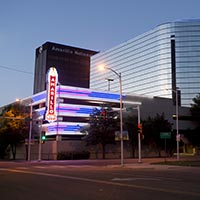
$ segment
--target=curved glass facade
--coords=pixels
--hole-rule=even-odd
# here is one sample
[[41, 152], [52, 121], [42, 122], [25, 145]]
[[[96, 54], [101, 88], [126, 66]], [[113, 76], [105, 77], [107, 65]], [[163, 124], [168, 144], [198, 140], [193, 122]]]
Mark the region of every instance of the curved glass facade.
[[[150, 31], [106, 51], [92, 56], [91, 60], [90, 81], [90, 88], [108, 90], [108, 82], [105, 81], [106, 78], [116, 79], [109, 84], [109, 87], [112, 91], [119, 92], [119, 81], [117, 76], [110, 70], [100, 71], [98, 66], [102, 65], [102, 64], [122, 75], [122, 79], [123, 93], [144, 95], [157, 96], [171, 98], [172, 96], [172, 88], [176, 88], [178, 87], [181, 92], [181, 102], [182, 106], [190, 106], [193, 97], [197, 95], [200, 91], [200, 20], [188, 20], [162, 24], [156, 27]], [[172, 36], [174, 36], [175, 44], [175, 72], [173, 72], [172, 61], [172, 53], [171, 55], [172, 48], [171, 44]]]

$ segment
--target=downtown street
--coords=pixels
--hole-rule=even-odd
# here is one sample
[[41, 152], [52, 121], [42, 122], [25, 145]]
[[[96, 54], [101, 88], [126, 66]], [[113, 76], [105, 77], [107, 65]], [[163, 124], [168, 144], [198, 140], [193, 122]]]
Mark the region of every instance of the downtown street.
[[139, 164], [135, 159], [125, 160], [126, 166], [122, 167], [119, 165], [117, 160], [94, 160], [72, 161], [46, 161], [38, 162], [34, 161], [28, 162], [0, 162], [0, 199], [3, 200], [28, 200], [85, 200], [91, 200], [95, 199], [110, 200], [126, 200], [130, 199], [139, 200], [146, 200], [150, 199], [157, 200], [180, 200], [196, 200], [200, 199], [200, 169], [197, 167], [184, 167], [160, 165], [154, 165], [150, 164], [151, 161], [146, 160]]

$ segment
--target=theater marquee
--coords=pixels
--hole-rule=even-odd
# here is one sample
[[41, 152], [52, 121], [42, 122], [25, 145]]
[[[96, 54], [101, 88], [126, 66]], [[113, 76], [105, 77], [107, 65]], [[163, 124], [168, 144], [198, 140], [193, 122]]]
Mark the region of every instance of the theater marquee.
[[47, 120], [49, 122], [53, 122], [57, 120], [56, 105], [56, 88], [58, 80], [58, 74], [56, 68], [52, 67], [51, 67], [48, 72], [47, 75], [47, 94], [46, 105], [46, 109], [45, 120]]

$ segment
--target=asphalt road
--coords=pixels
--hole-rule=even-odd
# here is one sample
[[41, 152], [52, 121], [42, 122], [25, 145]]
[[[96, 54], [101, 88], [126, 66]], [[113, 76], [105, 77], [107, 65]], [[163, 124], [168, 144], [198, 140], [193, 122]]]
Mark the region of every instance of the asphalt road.
[[31, 163], [10, 163], [0, 163], [0, 200], [7, 200], [69, 200], [127, 200], [131, 199], [138, 200], [187, 200], [200, 200], [200, 168], [164, 166], [157, 166], [145, 164], [141, 165], [142, 164], [127, 165], [123, 168], [118, 165], [111, 163], [107, 165], [100, 163], [99, 167], [96, 162], [92, 165], [86, 161], [84, 162], [77, 162], [63, 163], [59, 162]]

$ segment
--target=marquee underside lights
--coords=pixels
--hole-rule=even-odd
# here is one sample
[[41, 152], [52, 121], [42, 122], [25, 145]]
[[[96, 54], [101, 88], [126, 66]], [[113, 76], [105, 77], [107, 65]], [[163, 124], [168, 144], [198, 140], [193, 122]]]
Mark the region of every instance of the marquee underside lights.
[[57, 70], [53, 67], [51, 67], [48, 72], [47, 77], [47, 94], [46, 107], [45, 120], [49, 122], [53, 122], [57, 120], [56, 105], [56, 95], [57, 93], [56, 88], [58, 80], [58, 75]]

